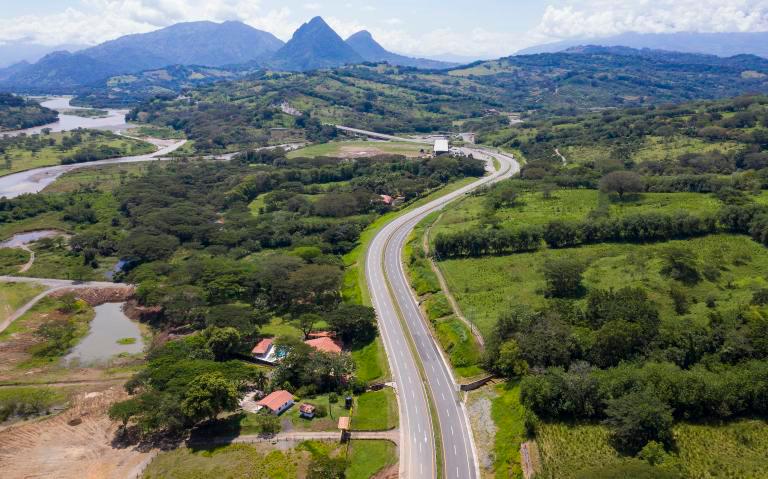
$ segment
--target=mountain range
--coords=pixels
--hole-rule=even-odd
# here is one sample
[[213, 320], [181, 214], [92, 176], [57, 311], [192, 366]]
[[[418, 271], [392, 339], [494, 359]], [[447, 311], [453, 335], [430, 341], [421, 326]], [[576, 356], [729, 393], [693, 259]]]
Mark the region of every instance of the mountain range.
[[768, 58], [768, 32], [746, 32], [706, 33], [688, 32], [647, 34], [630, 32], [618, 35], [598, 38], [580, 38], [534, 46], [518, 51], [515, 55], [523, 55], [560, 52], [576, 46], [587, 45], [610, 46], [622, 46], [639, 49], [650, 49], [694, 53], [708, 54], [726, 57], [742, 54], [751, 54], [762, 57]]
[[376, 42], [368, 32], [359, 32], [345, 41], [320, 17], [316, 17], [301, 26], [287, 43], [268, 33], [234, 21], [219, 23], [203, 21], [176, 24], [153, 32], [129, 35], [72, 53], [68, 51], [58, 51], [47, 54], [33, 65], [21, 62], [0, 70], [0, 88], [28, 92], [63, 93], [74, 92], [83, 87], [94, 86], [116, 76], [133, 74], [173, 66], [186, 66], [223, 67], [236, 71], [255, 67], [291, 71], [304, 71], [367, 62], [388, 62], [394, 65], [433, 69], [448, 68], [456, 64], [432, 60], [413, 58], [389, 52]]

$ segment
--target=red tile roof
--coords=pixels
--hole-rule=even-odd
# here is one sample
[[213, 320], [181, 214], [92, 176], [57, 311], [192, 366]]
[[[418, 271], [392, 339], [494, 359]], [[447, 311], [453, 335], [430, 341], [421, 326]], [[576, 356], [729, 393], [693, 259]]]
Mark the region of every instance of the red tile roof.
[[257, 404], [268, 408], [274, 412], [279, 410], [282, 406], [288, 402], [293, 400], [293, 395], [289, 392], [285, 390], [279, 390], [273, 392], [258, 402]]
[[267, 338], [262, 340], [252, 349], [252, 354], [256, 354], [260, 355], [265, 354], [273, 343], [273, 339]]
[[336, 341], [328, 337], [317, 337], [319, 338], [312, 339], [305, 341], [306, 344], [320, 351], [328, 353], [333, 353], [337, 354], [341, 353], [342, 349], [341, 345]]
[[315, 332], [310, 332], [307, 336], [311, 338], [330, 337], [332, 338], [336, 335], [332, 332], [326, 331], [319, 331]]
[[305, 403], [300, 405], [300, 412], [303, 413], [310, 414], [314, 413], [314, 412], [316, 408], [315, 406], [310, 404]]

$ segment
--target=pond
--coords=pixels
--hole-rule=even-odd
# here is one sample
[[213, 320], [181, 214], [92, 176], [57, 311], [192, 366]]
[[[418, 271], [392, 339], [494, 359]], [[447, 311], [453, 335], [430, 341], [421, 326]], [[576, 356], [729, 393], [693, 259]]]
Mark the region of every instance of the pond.
[[64, 358], [65, 363], [70, 364], [74, 363], [83, 366], [107, 362], [116, 355], [124, 353], [131, 354], [140, 353], [144, 350], [144, 345], [138, 325], [129, 319], [122, 311], [122, 303], [107, 303], [95, 307], [95, 318], [91, 321], [88, 335], [68, 354]]
[[53, 237], [63, 234], [61, 231], [53, 230], [39, 230], [16, 234], [9, 239], [3, 242], [0, 242], [0, 248], [17, 248], [37, 241], [44, 238]]

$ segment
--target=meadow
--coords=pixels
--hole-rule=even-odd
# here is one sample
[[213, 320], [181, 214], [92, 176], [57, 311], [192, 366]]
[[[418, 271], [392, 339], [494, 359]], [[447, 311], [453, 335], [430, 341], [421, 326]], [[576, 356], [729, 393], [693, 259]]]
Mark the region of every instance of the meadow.
[[[680, 210], [695, 214], [716, 213], [722, 206], [722, 202], [712, 195], [693, 193], [644, 193], [622, 201], [612, 199], [596, 190], [586, 189], [560, 189], [552, 192], [547, 199], [541, 192], [521, 191], [514, 207], [499, 208], [494, 215], [500, 227], [509, 227], [537, 225], [544, 225], [553, 220], [574, 221], [586, 219], [590, 212], [599, 208], [605, 209], [611, 217], [620, 217], [651, 212], [670, 213]], [[485, 217], [485, 195], [476, 195], [467, 197], [448, 208], [434, 225], [430, 237], [434, 238], [438, 233], [451, 233], [474, 228], [481, 225]]]
[[45, 289], [33, 283], [0, 283], [0, 322], [9, 317], [14, 311]]
[[706, 317], [709, 307], [705, 304], [711, 300], [716, 310], [726, 310], [734, 305], [748, 304], [754, 290], [768, 286], [764, 272], [768, 270], [768, 250], [745, 236], [721, 234], [696, 239], [649, 244], [610, 243], [585, 246], [573, 249], [549, 250], [511, 255], [440, 261], [440, 266], [466, 317], [478, 326], [484, 336], [488, 337], [499, 314], [515, 304], [524, 304], [535, 308], [546, 305], [544, 294], [545, 282], [542, 270], [543, 263], [548, 258], [576, 257], [589, 265], [584, 274], [584, 284], [587, 289], [632, 286], [643, 286], [648, 292], [649, 298], [659, 305], [662, 318], [675, 317], [673, 303], [669, 293], [673, 280], [661, 274], [662, 264], [661, 255], [670, 246], [682, 247], [695, 255], [702, 266], [714, 265], [719, 273], [713, 280], [705, 279], [695, 285], [684, 287], [692, 302], [688, 315], [691, 319]]
[[19, 144], [13, 143], [6, 148], [3, 156], [4, 162], [0, 162], [0, 176], [3, 176], [35, 168], [58, 165], [66, 158], [80, 151], [98, 151], [102, 149], [109, 150], [110, 154], [101, 155], [102, 158], [139, 155], [153, 152], [156, 148], [152, 144], [139, 140], [120, 136], [107, 132], [100, 132], [93, 134], [87, 130], [80, 134], [81, 141], [72, 146], [68, 143], [76, 134], [71, 132], [53, 133], [42, 136], [50, 143], [33, 148], [26, 147]]
[[[672, 427], [676, 449], [664, 455], [657, 468], [678, 473], [680, 477], [702, 479], [719, 478], [728, 479], [759, 478], [768, 476], [768, 424], [761, 420], [744, 419], [727, 423], [698, 424], [694, 423], [679, 423]], [[544, 423], [537, 428], [537, 440], [543, 464], [541, 477], [563, 479], [581, 477], [579, 473], [587, 469], [635, 462], [638, 460], [620, 456], [608, 442], [608, 430], [601, 425], [588, 423]]]

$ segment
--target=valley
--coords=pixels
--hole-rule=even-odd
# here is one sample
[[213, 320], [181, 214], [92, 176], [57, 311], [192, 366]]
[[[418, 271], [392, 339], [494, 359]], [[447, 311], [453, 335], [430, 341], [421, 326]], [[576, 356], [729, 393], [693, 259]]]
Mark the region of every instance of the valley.
[[[768, 59], [738, 42], [761, 32], [597, 36], [593, 45], [568, 39], [521, 54], [474, 55], [482, 60], [455, 62], [464, 46], [508, 42], [509, 36], [490, 35], [490, 20], [470, 35], [441, 24], [456, 8], [432, 9], [428, 23], [419, 4], [409, 11], [421, 24], [371, 13], [377, 22], [344, 22], [367, 9], [298, 21], [289, 7], [254, 22], [263, 5], [231, 10], [214, 1], [205, 13], [185, 1], [174, 14], [163, 2], [149, 6], [127, 35], [104, 38], [0, 68], [0, 462], [6, 477], [116, 478], [485, 479], [768, 478]], [[561, 21], [572, 12], [548, 4], [541, 22]], [[721, 57], [699, 52], [711, 38], [723, 39]], [[467, 26], [489, 12], [480, 8], [460, 14]], [[683, 45], [683, 40], [697, 45], [651, 49], [644, 44]], [[385, 48], [415, 43], [405, 55]], [[625, 38], [629, 44], [608, 45], [601, 38]], [[436, 43], [458, 51], [439, 56]]]

